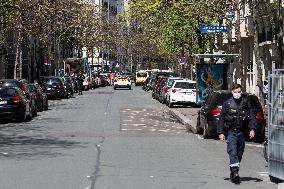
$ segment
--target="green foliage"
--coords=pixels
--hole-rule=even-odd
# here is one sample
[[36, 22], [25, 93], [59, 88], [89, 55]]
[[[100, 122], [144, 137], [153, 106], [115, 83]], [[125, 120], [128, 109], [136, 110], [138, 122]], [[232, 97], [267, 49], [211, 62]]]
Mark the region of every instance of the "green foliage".
[[14, 22], [19, 13], [19, 0], [0, 0], [0, 45], [2, 45], [5, 41], [6, 35], [9, 30]]
[[160, 49], [158, 53], [167, 54], [177, 54], [197, 53], [207, 51], [214, 38], [214, 34], [201, 34], [199, 30], [202, 25], [219, 25], [219, 22], [224, 14], [225, 1], [215, 0], [209, 1], [205, 0], [170, 0], [172, 1], [164, 0], [139, 0], [132, 3], [129, 10], [125, 16], [127, 17], [130, 24], [139, 24], [150, 39]]

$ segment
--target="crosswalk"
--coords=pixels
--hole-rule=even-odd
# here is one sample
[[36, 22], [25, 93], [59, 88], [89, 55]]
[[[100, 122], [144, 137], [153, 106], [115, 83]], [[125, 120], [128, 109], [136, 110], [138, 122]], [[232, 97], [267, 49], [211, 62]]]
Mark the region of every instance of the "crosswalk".
[[121, 110], [121, 131], [127, 132], [125, 131], [148, 132], [169, 133], [174, 134], [178, 134], [185, 133], [186, 131], [185, 127], [172, 118], [167, 112], [157, 109], [147, 109], [143, 108], [139, 109], [133, 109], [127, 108]]

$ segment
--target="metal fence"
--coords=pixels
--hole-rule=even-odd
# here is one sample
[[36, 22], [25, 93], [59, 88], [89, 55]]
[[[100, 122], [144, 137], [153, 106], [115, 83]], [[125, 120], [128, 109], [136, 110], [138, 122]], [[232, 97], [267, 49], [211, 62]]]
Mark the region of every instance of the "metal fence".
[[269, 175], [284, 180], [284, 70], [273, 70], [269, 76], [269, 89], [268, 100], [269, 104], [268, 115], [268, 161]]

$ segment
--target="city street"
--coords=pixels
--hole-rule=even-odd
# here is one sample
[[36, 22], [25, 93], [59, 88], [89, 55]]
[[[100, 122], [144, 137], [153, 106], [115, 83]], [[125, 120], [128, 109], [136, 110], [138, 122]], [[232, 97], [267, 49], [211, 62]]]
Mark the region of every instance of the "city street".
[[113, 90], [113, 86], [83, 92], [84, 95], [73, 98], [55, 101], [50, 101], [50, 110], [42, 113], [31, 121], [23, 123], [6, 123], [0, 124], [1, 133], [0, 154], [0, 189], [7, 189], [152, 189], [193, 189], [197, 188], [204, 189], [225, 189], [229, 188], [248, 189], [254, 188], [261, 189], [274, 189], [278, 186], [270, 182], [267, 173], [267, 164], [263, 158], [261, 145], [247, 144], [240, 172], [242, 184], [238, 185], [232, 184], [229, 179], [228, 157], [226, 151], [226, 143], [215, 140], [204, 140], [195, 134], [187, 133], [185, 127], [169, 115], [167, 107], [152, 99], [150, 93], [145, 92], [139, 87], [133, 87], [133, 90]]

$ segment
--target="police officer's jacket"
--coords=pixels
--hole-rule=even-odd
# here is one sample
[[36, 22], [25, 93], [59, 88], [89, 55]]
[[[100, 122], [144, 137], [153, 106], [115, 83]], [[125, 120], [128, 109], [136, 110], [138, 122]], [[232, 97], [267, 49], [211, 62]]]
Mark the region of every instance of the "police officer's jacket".
[[246, 127], [256, 130], [257, 128], [257, 124], [253, 110], [251, 106], [248, 102], [247, 96], [243, 94], [241, 98], [239, 99], [235, 99], [232, 97], [226, 101], [223, 104], [221, 113], [218, 126], [217, 127], [217, 133], [219, 134], [224, 133], [229, 130], [234, 130], [245, 131]]

